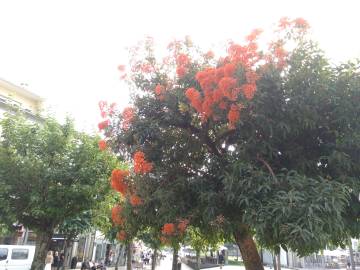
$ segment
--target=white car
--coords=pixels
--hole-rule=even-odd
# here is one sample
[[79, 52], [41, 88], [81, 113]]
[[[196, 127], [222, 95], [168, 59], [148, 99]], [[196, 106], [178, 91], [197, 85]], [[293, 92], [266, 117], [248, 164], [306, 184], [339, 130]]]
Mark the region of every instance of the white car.
[[0, 270], [30, 270], [31, 266], [34, 256], [35, 250], [35, 246], [19, 245], [0, 245]]

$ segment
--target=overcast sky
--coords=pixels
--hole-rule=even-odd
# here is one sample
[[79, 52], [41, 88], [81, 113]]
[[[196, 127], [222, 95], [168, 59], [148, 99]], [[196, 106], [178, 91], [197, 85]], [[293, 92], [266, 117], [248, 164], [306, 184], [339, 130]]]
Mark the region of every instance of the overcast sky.
[[26, 83], [29, 90], [44, 97], [57, 115], [62, 116], [68, 111], [76, 120], [79, 127], [90, 131], [95, 129], [100, 118], [97, 104], [99, 100], [115, 101], [121, 106], [125, 106], [128, 101], [128, 92], [125, 85], [120, 81], [117, 66], [124, 63], [127, 58], [126, 47], [134, 44], [146, 36], [153, 36], [159, 44], [165, 44], [174, 37], [181, 38], [189, 34], [194, 41], [208, 48], [213, 44], [219, 44], [229, 39], [240, 39], [253, 28], [267, 28], [278, 21], [280, 17], [287, 16], [291, 18], [302, 17], [308, 20], [312, 27], [312, 34], [334, 62], [341, 61], [360, 56], [360, 20], [359, 16], [360, 0], [323, 1], [291, 0], [282, 1], [270, 0], [257, 1], [225, 0], [218, 1], [204, 0], [145, 0], [141, 1], [107, 0], [0, 0], [0, 77], [16, 84]]

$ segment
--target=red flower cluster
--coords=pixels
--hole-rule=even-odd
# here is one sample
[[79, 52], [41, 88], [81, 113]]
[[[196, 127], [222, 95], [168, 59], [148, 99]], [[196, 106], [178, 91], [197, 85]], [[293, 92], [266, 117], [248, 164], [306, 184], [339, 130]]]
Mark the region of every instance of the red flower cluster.
[[270, 43], [269, 48], [272, 53], [272, 54], [269, 55], [267, 60], [275, 64], [277, 68], [282, 69], [286, 66], [286, 63], [288, 54], [284, 48], [283, 47], [283, 42], [279, 42]]
[[125, 231], [123, 230], [122, 230], [118, 232], [116, 236], [116, 238], [120, 241], [125, 241], [127, 237], [127, 235]]
[[183, 54], [179, 54], [177, 57], [176, 61], [178, 66], [185, 66], [189, 64], [190, 62], [190, 61], [187, 55]]
[[305, 31], [310, 28], [310, 25], [309, 24], [305, 19], [301, 18], [297, 18], [293, 20], [294, 25], [295, 27], [303, 29]]
[[190, 100], [191, 104], [198, 112], [201, 111], [202, 111], [202, 98], [200, 92], [194, 88], [188, 88], [185, 93], [186, 97]]
[[102, 151], [106, 149], [107, 145], [106, 141], [104, 140], [100, 140], [98, 143], [99, 149]]
[[[219, 60], [219, 66], [216, 68], [207, 68], [197, 73], [195, 78], [199, 82], [201, 89], [190, 88], [186, 90], [185, 94], [191, 105], [200, 115], [202, 121], [206, 121], [211, 118], [217, 121], [218, 117], [216, 114], [218, 110], [226, 111], [228, 115], [229, 127], [234, 129], [234, 124], [239, 121], [240, 111], [244, 106], [237, 106], [240, 93], [246, 100], [251, 100], [254, 96], [256, 89], [256, 83], [258, 77], [255, 71], [255, 66], [260, 59], [257, 49], [258, 47], [255, 41], [262, 30], [255, 29], [247, 38], [248, 44], [244, 46], [236, 44], [231, 44], [228, 49], [228, 56], [223, 59]], [[239, 76], [245, 78], [240, 80], [237, 79]]]
[[118, 69], [120, 72], [125, 72], [126, 67], [124, 66], [126, 65], [120, 65], [119, 64]]
[[205, 54], [205, 58], [210, 59], [214, 58], [214, 54], [213, 51], [209, 51]]
[[309, 29], [310, 27], [309, 23], [304, 19], [302, 18], [297, 18], [293, 20], [291, 20], [287, 17], [284, 17], [280, 19], [278, 26], [281, 31], [290, 27], [294, 27], [298, 29], [302, 32], [303, 32]]
[[236, 105], [232, 104], [228, 113], [229, 127], [231, 129], [235, 129], [235, 126], [237, 122], [240, 118], [240, 107]]
[[179, 66], [178, 68], [177, 66], [176, 72], [179, 78], [181, 78], [186, 74], [187, 70], [185, 67], [181, 66]]
[[251, 42], [256, 40], [258, 37], [263, 31], [262, 29], [254, 29], [251, 34], [246, 37], [246, 40]]
[[115, 169], [112, 171], [111, 180], [111, 184], [112, 188], [124, 195], [126, 194], [127, 190], [127, 186], [124, 182], [124, 178], [128, 176], [129, 174], [129, 172], [127, 170]]
[[176, 61], [177, 67], [176, 72], [179, 78], [183, 77], [186, 73], [188, 69], [188, 65], [190, 64], [190, 60], [187, 55], [183, 54], [179, 54], [176, 59]]
[[162, 235], [160, 238], [161, 243], [165, 244], [169, 244], [171, 241], [171, 239], [172, 237], [183, 236], [188, 226], [189, 222], [189, 220], [187, 219], [180, 219], [177, 225], [173, 223], [167, 223], [163, 225], [162, 230]]
[[150, 73], [154, 71], [154, 69], [152, 65], [148, 63], [143, 63], [140, 68], [141, 72], [146, 73]]
[[287, 17], [282, 17], [279, 21], [278, 27], [281, 29], [285, 29], [289, 27], [290, 25], [291, 27], [291, 22], [289, 18]]
[[166, 223], [165, 225], [164, 223], [162, 230], [162, 234], [167, 235], [168, 235], [168, 236], [173, 234], [175, 231], [175, 225], [172, 223]]
[[143, 152], [139, 151], [136, 151], [133, 157], [134, 163], [134, 172], [138, 174], [144, 174], [150, 172], [152, 169], [153, 165], [145, 160], [145, 155]]
[[102, 130], [107, 128], [110, 124], [110, 120], [108, 119], [106, 120], [105, 120], [99, 123], [98, 126], [99, 130]]
[[123, 110], [122, 115], [123, 118], [122, 123], [122, 127], [124, 130], [128, 130], [131, 124], [134, 117], [134, 109], [131, 107], [127, 107]]
[[116, 103], [111, 103], [109, 106], [108, 103], [105, 101], [100, 101], [98, 105], [99, 105], [101, 116], [102, 118], [106, 118], [108, 116], [112, 116], [114, 114], [116, 106]]
[[118, 67], [118, 71], [119, 70], [121, 74], [120, 79], [124, 80], [125, 78], [126, 80], [127, 75], [125, 71], [126, 71], [126, 69], [125, 65], [119, 65]]
[[122, 208], [120, 205], [115, 205], [112, 209], [111, 214], [112, 216], [112, 220], [115, 225], [123, 225], [124, 221], [124, 220], [121, 215], [123, 209]]
[[159, 84], [157, 84], [157, 86], [155, 88], [155, 92], [156, 96], [161, 100], [164, 100], [165, 87]]
[[135, 195], [131, 195], [130, 200], [130, 204], [135, 207], [136, 206], [138, 206], [142, 204], [143, 202], [141, 198], [139, 196]]

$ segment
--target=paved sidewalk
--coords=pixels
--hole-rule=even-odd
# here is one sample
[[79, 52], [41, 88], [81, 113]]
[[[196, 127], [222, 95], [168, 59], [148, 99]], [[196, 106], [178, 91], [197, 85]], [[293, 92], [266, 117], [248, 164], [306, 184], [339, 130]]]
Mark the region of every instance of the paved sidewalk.
[[[172, 260], [170, 257], [164, 258], [166, 259], [161, 260], [160, 265], [156, 265], [156, 270], [171, 270], [172, 266]], [[245, 266], [239, 266], [227, 265], [222, 267], [223, 270], [245, 270]], [[193, 270], [193, 269], [182, 263], [181, 270]], [[298, 268], [298, 270], [325, 270], [323, 269], [318, 269], [314, 268], [312, 269], [302, 268]], [[141, 270], [149, 270], [151, 269], [151, 265], [144, 265], [144, 268]], [[264, 266], [264, 270], [273, 270], [273, 268], [272, 267]], [[218, 270], [221, 268], [219, 267], [211, 267], [213, 268], [208, 268], [206, 269], [213, 270]], [[119, 266], [119, 270], [126, 270], [126, 266], [121, 266], [120, 268]], [[116, 268], [112, 267], [107, 267], [107, 270], [113, 270]], [[295, 270], [283, 267], [280, 269], [285, 270]], [[344, 269], [325, 269], [328, 270], [344, 270], [347, 268], [342, 268]], [[139, 270], [142, 268], [135, 268], [134, 266], [133, 270]], [[356, 266], [356, 270], [360, 270], [360, 268]]]

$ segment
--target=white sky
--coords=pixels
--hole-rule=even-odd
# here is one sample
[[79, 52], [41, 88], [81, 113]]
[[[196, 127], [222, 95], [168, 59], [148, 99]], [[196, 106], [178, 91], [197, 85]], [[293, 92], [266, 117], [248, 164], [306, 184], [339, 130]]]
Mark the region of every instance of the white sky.
[[125, 106], [129, 100], [126, 85], [120, 82], [117, 66], [126, 62], [127, 56], [126, 47], [134, 44], [146, 36], [154, 36], [156, 43], [165, 44], [174, 37], [181, 38], [189, 34], [195, 42], [209, 49], [212, 44], [219, 44], [229, 39], [240, 39], [253, 28], [266, 28], [277, 22], [280, 17], [287, 16], [291, 18], [302, 17], [309, 20], [314, 38], [319, 41], [321, 46], [334, 61], [344, 61], [350, 58], [360, 57], [360, 20], [359, 16], [360, 0], [316, 0], [267, 0], [259, 1], [223, 0], [219, 1], [203, 0], [145, 0], [141, 1], [107, 0], [0, 0], [0, 77], [16, 84], [27, 83], [29, 90], [44, 97], [57, 115], [63, 116], [68, 111], [76, 120], [79, 127], [89, 131], [97, 129], [96, 125], [100, 119], [97, 103], [101, 100], [115, 101], [121, 106]]

